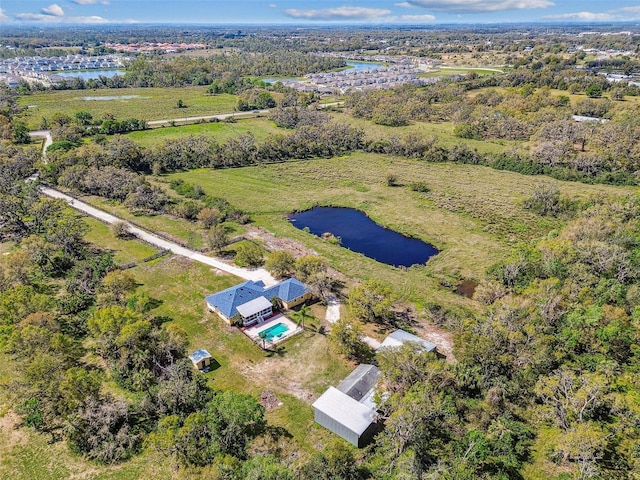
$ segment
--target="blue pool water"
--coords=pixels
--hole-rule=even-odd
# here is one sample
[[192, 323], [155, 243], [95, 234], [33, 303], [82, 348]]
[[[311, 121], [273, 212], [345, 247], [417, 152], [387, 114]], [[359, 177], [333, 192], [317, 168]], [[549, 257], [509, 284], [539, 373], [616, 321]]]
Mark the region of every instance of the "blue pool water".
[[289, 215], [290, 219], [295, 227], [301, 229], [308, 228], [312, 234], [319, 236], [328, 231], [335, 236], [340, 237], [342, 246], [388, 265], [408, 267], [415, 264], [423, 264], [430, 258], [440, 252], [435, 247], [418, 239], [407, 237], [397, 232], [385, 228], [375, 223], [362, 212], [354, 209], [334, 207], [316, 207], [309, 210]]
[[290, 329], [286, 325], [282, 323], [277, 324], [272, 326], [264, 330], [258, 335], [262, 338], [267, 342], [272, 340], [277, 337], [281, 337], [283, 333], [287, 332]]

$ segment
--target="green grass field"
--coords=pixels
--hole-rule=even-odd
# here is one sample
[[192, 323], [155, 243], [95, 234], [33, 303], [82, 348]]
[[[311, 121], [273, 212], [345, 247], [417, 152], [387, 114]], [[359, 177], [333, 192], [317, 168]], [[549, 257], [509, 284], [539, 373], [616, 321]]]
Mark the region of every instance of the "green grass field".
[[206, 295], [229, 287], [243, 281], [230, 275], [219, 275], [210, 267], [174, 255], [159, 261], [141, 265], [129, 271], [142, 284], [138, 289], [163, 303], [152, 313], [169, 316], [188, 333], [191, 349], [206, 348], [221, 366], [207, 375], [213, 388], [259, 395], [265, 389], [272, 389], [283, 403], [283, 407], [269, 414], [268, 418], [271, 423], [284, 427], [308, 450], [314, 441], [312, 437], [307, 438], [313, 423], [312, 411], [309, 405], [327, 386], [337, 384], [349, 371], [350, 367], [346, 362], [328, 351], [325, 337], [315, 332], [307, 331], [278, 345], [278, 354], [266, 353], [237, 329], [231, 327], [206, 309], [204, 299]]
[[494, 69], [490, 68], [472, 67], [440, 67], [433, 71], [419, 75], [421, 77], [435, 77], [444, 76], [461, 75], [465, 75], [469, 73], [475, 73], [480, 76], [494, 75], [497, 74], [502, 73], [499, 68]]
[[463, 139], [456, 137], [453, 133], [455, 125], [451, 122], [432, 123], [424, 122], [412, 122], [410, 125], [398, 127], [390, 127], [376, 124], [369, 120], [361, 119], [357, 119], [345, 113], [337, 112], [332, 112], [331, 115], [336, 121], [345, 122], [363, 128], [367, 139], [374, 140], [395, 136], [402, 137], [410, 133], [417, 134], [421, 136], [428, 137], [433, 136], [437, 138], [441, 146], [448, 147], [455, 145], [464, 144], [471, 149], [474, 149], [483, 154], [492, 154], [499, 153], [516, 148], [526, 148], [527, 143], [519, 141], [495, 139], [496, 140], [481, 140]]
[[207, 122], [183, 126], [169, 127], [163, 127], [144, 131], [132, 132], [127, 135], [130, 139], [146, 147], [149, 147], [166, 141], [184, 137], [190, 135], [202, 135], [213, 138], [220, 143], [222, 143], [229, 138], [238, 136], [244, 134], [251, 133], [259, 141], [263, 140], [270, 134], [286, 133], [267, 118], [262, 117], [260, 118], [253, 118], [241, 119], [234, 123], [221, 122], [213, 123]]
[[[330, 259], [333, 266], [353, 278], [379, 277], [391, 283], [400, 297], [421, 305], [437, 296], [439, 303], [459, 305], [466, 302], [441, 287], [436, 279], [449, 282], [464, 278], [481, 279], [488, 267], [504, 258], [515, 244], [536, 238], [562, 225], [562, 221], [537, 215], [523, 209], [521, 203], [541, 182], [557, 185], [563, 196], [582, 199], [597, 195], [624, 195], [632, 192], [629, 188], [587, 185], [493, 170], [489, 168], [465, 165], [440, 164], [369, 154], [355, 154], [346, 157], [226, 170], [199, 170], [169, 175], [166, 180], [177, 178], [200, 185], [209, 193], [221, 196], [249, 213], [256, 224], [278, 235], [298, 240]], [[442, 251], [424, 267], [412, 268], [406, 271], [381, 264], [349, 250], [328, 243], [293, 227], [284, 216], [288, 212], [310, 208], [315, 205], [335, 205], [360, 209], [382, 225], [429, 242]], [[395, 173], [400, 184], [420, 181], [428, 185], [431, 191], [425, 194], [414, 192], [405, 187], [387, 187], [385, 182], [386, 172]]]
[[90, 229], [84, 238], [89, 242], [98, 245], [102, 248], [113, 252], [115, 261], [118, 264], [136, 263], [155, 254], [158, 250], [154, 247], [135, 239], [122, 240], [115, 237], [111, 232], [109, 226], [91, 217], [85, 217], [84, 220]]
[[[100, 119], [109, 113], [119, 119], [136, 118], [147, 121], [232, 112], [237, 102], [237, 97], [225, 94], [212, 96], [206, 93], [206, 87], [190, 87], [188, 88], [135, 88], [55, 91], [40, 92], [19, 97], [18, 102], [20, 106], [34, 106], [25, 110], [21, 115], [31, 129], [39, 129], [42, 117], [50, 118], [55, 112], [63, 113], [71, 116], [80, 111], [89, 111], [95, 119]], [[85, 100], [84, 97], [120, 97], [110, 100]], [[178, 99], [182, 99], [188, 108], [176, 108]], [[122, 99], [129, 96], [135, 96], [134, 98]]]

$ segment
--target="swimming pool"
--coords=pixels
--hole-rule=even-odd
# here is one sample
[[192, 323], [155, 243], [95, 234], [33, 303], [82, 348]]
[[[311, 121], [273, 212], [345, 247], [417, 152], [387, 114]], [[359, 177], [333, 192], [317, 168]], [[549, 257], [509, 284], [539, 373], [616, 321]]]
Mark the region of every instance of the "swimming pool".
[[277, 324], [272, 326], [260, 332], [258, 336], [266, 341], [271, 341], [275, 338], [279, 338], [283, 336], [283, 334], [289, 330], [288, 326], [282, 323]]

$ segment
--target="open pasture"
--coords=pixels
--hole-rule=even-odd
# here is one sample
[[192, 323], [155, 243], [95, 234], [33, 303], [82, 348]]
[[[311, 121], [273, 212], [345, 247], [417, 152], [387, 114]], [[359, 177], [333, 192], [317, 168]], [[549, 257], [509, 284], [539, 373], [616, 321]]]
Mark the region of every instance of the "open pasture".
[[[129, 88], [113, 89], [50, 91], [35, 93], [19, 97], [19, 105], [24, 107], [29, 106], [22, 114], [30, 129], [39, 129], [42, 117], [51, 118], [54, 113], [61, 113], [73, 117], [77, 112], [84, 111], [90, 112], [94, 119], [101, 119], [108, 115], [113, 115], [118, 119], [135, 118], [147, 121], [232, 112], [237, 103], [237, 96], [226, 94], [212, 95], [206, 94], [206, 87], [196, 87], [182, 88], [169, 87], [165, 88]], [[187, 108], [177, 108], [177, 100], [182, 100]]]
[[189, 125], [172, 127], [164, 127], [141, 131], [133, 132], [126, 134], [130, 139], [146, 147], [150, 147], [157, 144], [191, 135], [197, 136], [202, 135], [213, 138], [220, 143], [230, 138], [249, 133], [253, 135], [259, 142], [271, 134], [283, 133], [282, 129], [277, 128], [271, 121], [265, 118], [246, 118], [233, 123], [222, 121], [214, 123], [206, 122]]
[[[439, 283], [452, 283], [460, 279], [481, 279], [489, 266], [505, 258], [516, 243], [537, 238], [562, 225], [563, 221], [549, 217], [541, 217], [522, 208], [522, 203], [540, 184], [547, 183], [558, 187], [563, 197], [582, 200], [599, 195], [626, 195], [632, 191], [628, 188], [562, 182], [544, 177], [527, 176], [470, 165], [436, 164], [381, 155], [356, 154], [344, 157], [226, 170], [198, 170], [170, 175], [167, 180], [177, 178], [202, 186], [207, 193], [220, 196], [247, 212], [256, 223], [277, 235], [296, 239], [330, 259], [333, 266], [353, 278], [380, 278], [392, 284], [400, 296], [420, 305], [437, 295], [442, 303], [461, 304], [466, 301], [442, 288]], [[292, 226], [286, 217], [286, 213], [310, 208], [315, 205], [326, 205], [352, 207], [363, 211], [379, 224], [405, 234], [419, 238], [437, 247], [441, 253], [429, 261], [426, 266], [403, 270], [384, 265], [308, 234]], [[406, 187], [412, 182], [421, 182], [428, 186], [429, 192], [419, 193]], [[389, 187], [384, 179], [389, 172], [396, 176], [399, 186]]]

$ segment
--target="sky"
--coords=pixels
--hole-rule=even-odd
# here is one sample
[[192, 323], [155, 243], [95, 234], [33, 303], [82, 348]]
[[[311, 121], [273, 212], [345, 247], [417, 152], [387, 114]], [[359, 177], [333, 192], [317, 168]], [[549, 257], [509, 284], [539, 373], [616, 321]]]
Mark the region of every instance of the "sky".
[[201, 24], [363, 24], [410, 24], [467, 23], [574, 22], [579, 23], [640, 21], [640, 0], [394, 0], [158, 0], [0, 0], [0, 25], [41, 24], [57, 25], [61, 24], [144, 23]]

